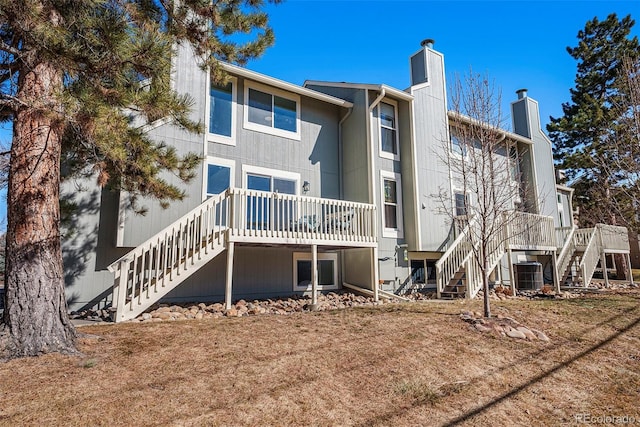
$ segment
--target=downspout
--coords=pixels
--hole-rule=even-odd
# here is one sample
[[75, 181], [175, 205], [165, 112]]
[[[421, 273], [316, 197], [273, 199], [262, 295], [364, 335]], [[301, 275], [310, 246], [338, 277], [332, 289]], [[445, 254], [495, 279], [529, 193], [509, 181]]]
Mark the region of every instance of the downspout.
[[343, 141], [342, 128], [343, 124], [352, 113], [353, 111], [353, 107], [350, 107], [344, 117], [340, 120], [338, 130], [338, 134], [339, 142], [338, 140], [339, 148], [338, 158], [339, 178], [340, 179], [339, 186], [339, 197], [342, 201], [344, 198], [344, 183], [343, 160]]
[[[369, 181], [368, 185], [369, 189], [369, 197], [370, 203], [376, 205], [374, 186], [374, 173], [375, 151], [372, 146], [372, 138], [371, 117], [373, 109], [375, 108], [386, 95], [386, 91], [384, 87], [381, 87], [380, 93], [371, 105], [368, 106], [367, 119], [367, 147], [369, 155]], [[371, 249], [373, 266], [372, 277], [373, 281], [372, 285], [374, 294], [374, 300], [378, 302], [379, 273], [378, 250], [377, 245]], [[380, 215], [377, 216], [376, 222], [380, 220]], [[368, 103], [368, 89], [366, 99]]]

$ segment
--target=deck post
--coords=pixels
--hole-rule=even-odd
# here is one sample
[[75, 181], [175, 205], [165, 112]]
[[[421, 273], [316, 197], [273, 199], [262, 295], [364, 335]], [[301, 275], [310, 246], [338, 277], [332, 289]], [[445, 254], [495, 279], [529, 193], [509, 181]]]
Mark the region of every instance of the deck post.
[[607, 261], [606, 254], [603, 250], [600, 257], [602, 270], [603, 272], [603, 277], [605, 281], [605, 285], [609, 288], [609, 283], [607, 267]]
[[373, 280], [372, 286], [374, 295], [374, 302], [379, 300], [379, 277], [378, 254], [378, 250], [377, 246], [371, 247], [372, 278]]
[[516, 289], [514, 273], [513, 269], [512, 252], [510, 248], [510, 246], [507, 251], [507, 254], [509, 271], [510, 287], [511, 287], [512, 295], [515, 296], [516, 294]]
[[630, 285], [634, 286], [633, 278], [633, 274], [630, 256], [630, 253], [627, 253], [626, 256], [627, 260], [627, 264], [629, 273], [629, 281]]
[[318, 278], [318, 262], [317, 245], [311, 245], [312, 253], [312, 269], [311, 273], [312, 283], [312, 306], [317, 306], [317, 300]]
[[225, 309], [227, 310], [231, 309], [232, 303], [232, 276], [233, 272], [234, 252], [234, 247], [235, 243], [232, 241], [227, 243], [227, 262], [225, 282]]
[[119, 276], [117, 281], [116, 292], [115, 298], [113, 298], [112, 305], [116, 308], [116, 312], [112, 315], [115, 315], [114, 322], [120, 321], [124, 316], [124, 311], [126, 303], [127, 289], [129, 270], [129, 265], [127, 260], [121, 261], [118, 265]]
[[556, 293], [560, 293], [560, 282], [558, 273], [557, 258], [557, 251], [552, 251], [552, 258], [553, 278], [554, 288]]

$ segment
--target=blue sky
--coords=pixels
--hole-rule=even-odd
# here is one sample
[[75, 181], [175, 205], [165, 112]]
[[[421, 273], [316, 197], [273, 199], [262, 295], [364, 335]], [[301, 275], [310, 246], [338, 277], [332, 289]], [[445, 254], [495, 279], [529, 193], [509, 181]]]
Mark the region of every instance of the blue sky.
[[[472, 67], [475, 72], [487, 73], [502, 91], [505, 113], [518, 88], [527, 88], [529, 96], [539, 101], [543, 126], [548, 122], [548, 117], [561, 115], [561, 104], [569, 100], [569, 90], [573, 85], [577, 63], [566, 53], [566, 47], [576, 45], [576, 35], [586, 22], [596, 16], [601, 20], [614, 11], [620, 17], [631, 14], [636, 20], [640, 20], [640, 1], [468, 1], [320, 1], [290, 0], [279, 5], [267, 7], [276, 36], [276, 43], [259, 59], [248, 64], [248, 68], [292, 83], [301, 84], [306, 80], [347, 81], [365, 83], [384, 83], [402, 90], [409, 86], [408, 57], [419, 49], [421, 41], [426, 38], [435, 38], [435, 49], [444, 54], [447, 78], [451, 81], [455, 73], [463, 75]], [[0, 196], [0, 218], [6, 218], [5, 195]], [[0, 128], [0, 142], [10, 141], [10, 133]], [[640, 22], [634, 28], [633, 35], [640, 35]]]

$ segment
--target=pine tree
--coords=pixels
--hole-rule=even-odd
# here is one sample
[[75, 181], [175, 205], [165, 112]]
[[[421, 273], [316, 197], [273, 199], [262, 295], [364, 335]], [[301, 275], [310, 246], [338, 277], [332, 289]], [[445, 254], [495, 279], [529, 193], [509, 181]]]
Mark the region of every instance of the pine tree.
[[133, 195], [152, 197], [165, 204], [184, 197], [182, 190], [162, 179], [162, 173], [171, 172], [188, 182], [199, 159], [196, 155], [178, 156], [172, 148], [148, 138], [141, 127], [131, 127], [131, 118], [148, 123], [164, 118], [170, 118], [175, 125], [195, 133], [203, 127], [188, 118], [190, 99], [173, 91], [170, 82], [172, 49], [179, 44], [191, 44], [203, 67], [209, 67], [216, 78], [225, 79], [217, 60], [241, 64], [261, 54], [274, 40], [261, 0], [0, 0], [0, 120], [14, 123], [9, 170], [4, 322], [2, 340], [6, 357], [30, 356], [52, 351], [75, 352], [76, 333], [67, 316], [60, 242], [60, 214], [59, 193], [62, 161], [66, 175], [96, 175], [100, 185], [123, 190]]
[[[574, 182], [576, 206], [580, 209], [581, 226], [591, 226], [598, 222], [630, 225], [622, 212], [629, 212], [628, 208], [621, 209], [622, 204], [629, 204], [616, 196], [625, 194], [620, 191], [621, 175], [607, 167], [619, 156], [616, 143], [622, 123], [619, 106], [625, 103], [628, 96], [628, 87], [625, 83], [625, 63], [639, 61], [640, 47], [637, 37], [629, 37], [635, 22], [629, 14], [620, 20], [614, 12], [602, 22], [596, 17], [586, 23], [585, 28], [578, 32], [578, 44], [574, 47], [567, 47], [567, 52], [578, 62], [574, 88], [570, 89], [571, 101], [562, 105], [563, 117], [551, 118], [547, 129], [554, 146], [554, 154], [558, 168], [564, 170], [568, 180]], [[616, 262], [620, 276], [624, 274], [623, 262]]]
[[[637, 37], [629, 38], [634, 22], [629, 15], [618, 21], [617, 14], [611, 14], [602, 22], [596, 17], [586, 23], [585, 29], [578, 32], [578, 45], [574, 47], [567, 47], [567, 51], [578, 63], [574, 89], [570, 89], [571, 101], [562, 105], [563, 116], [557, 118], [551, 117], [547, 129], [554, 146], [554, 153], [559, 168], [564, 170], [568, 180], [579, 180], [606, 188], [613, 184], [596, 159], [607, 155], [607, 150], [611, 148], [607, 141], [608, 137], [616, 132], [617, 111], [615, 107], [626, 94], [621, 81], [624, 77], [624, 59], [637, 60], [640, 47]], [[583, 194], [576, 194], [578, 202]]]

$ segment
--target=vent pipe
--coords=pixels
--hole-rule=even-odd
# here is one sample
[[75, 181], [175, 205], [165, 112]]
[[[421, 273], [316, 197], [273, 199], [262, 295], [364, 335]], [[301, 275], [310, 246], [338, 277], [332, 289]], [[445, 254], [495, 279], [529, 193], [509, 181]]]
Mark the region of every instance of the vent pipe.
[[422, 47], [426, 47], [430, 49], [434, 49], [433, 48], [435, 41], [434, 39], [429, 38], [422, 40], [421, 45]]

